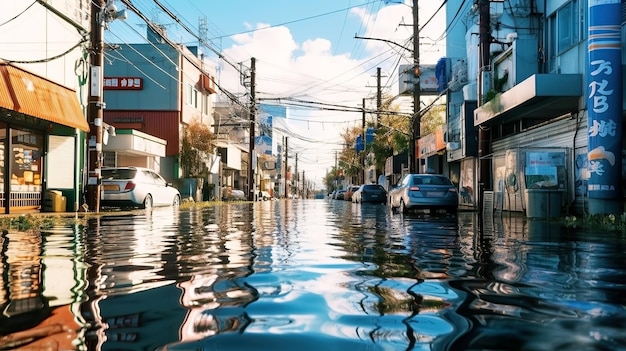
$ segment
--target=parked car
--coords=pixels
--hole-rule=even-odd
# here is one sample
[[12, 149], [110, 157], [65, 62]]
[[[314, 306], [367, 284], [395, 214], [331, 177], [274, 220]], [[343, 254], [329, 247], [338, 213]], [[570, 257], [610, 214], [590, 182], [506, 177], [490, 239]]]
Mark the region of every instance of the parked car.
[[352, 195], [352, 202], [357, 203], [381, 203], [385, 204], [387, 201], [387, 192], [384, 187], [378, 184], [365, 184], [360, 186], [358, 190]]
[[348, 188], [344, 194], [344, 200], [349, 201], [353, 200], [352, 199], [353, 194], [358, 190], [360, 186], [358, 185], [353, 185], [349, 187]]
[[236, 189], [233, 189], [229, 191], [225, 195], [223, 200], [228, 201], [243, 201], [247, 200], [247, 198], [244, 191]]
[[341, 189], [336, 192], [335, 197], [336, 200], [343, 200], [345, 195], [346, 190], [345, 189]]
[[267, 201], [272, 199], [272, 198], [269, 192], [265, 191], [259, 191], [259, 192], [257, 200], [260, 201]]
[[149, 209], [155, 206], [179, 206], [181, 199], [179, 191], [154, 171], [150, 169], [139, 167], [111, 167], [102, 169], [102, 191], [101, 206], [129, 207], [137, 207]]
[[393, 213], [397, 209], [403, 213], [407, 213], [413, 209], [427, 209], [431, 212], [435, 212], [443, 210], [451, 214], [456, 214], [458, 210], [459, 199], [457, 190], [455, 186], [447, 176], [439, 174], [406, 174], [389, 192], [389, 204]]

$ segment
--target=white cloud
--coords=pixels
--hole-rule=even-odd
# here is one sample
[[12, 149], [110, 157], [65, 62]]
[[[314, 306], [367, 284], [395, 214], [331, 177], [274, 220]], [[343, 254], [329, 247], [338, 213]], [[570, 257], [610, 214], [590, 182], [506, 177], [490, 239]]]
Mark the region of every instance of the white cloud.
[[[348, 54], [334, 54], [335, 49], [328, 38], [313, 37], [297, 42], [288, 28], [284, 26], [272, 27], [262, 23], [255, 24], [255, 28], [263, 29], [233, 36], [234, 45], [223, 49], [224, 56], [250, 67], [250, 57], [256, 57], [256, 86], [257, 98], [295, 98], [345, 106], [360, 107], [364, 98], [375, 97], [376, 67], [380, 67], [390, 82], [397, 82], [393, 76], [397, 74], [397, 65], [412, 62], [412, 52], [401, 47], [412, 48], [412, 7], [405, 5], [390, 5], [373, 14], [367, 12], [361, 7], [352, 9], [351, 14], [360, 18], [364, 32], [360, 36], [384, 39], [401, 45], [377, 40], [364, 40], [365, 56], [357, 59]], [[301, 152], [299, 168], [309, 174], [308, 179], [314, 179], [319, 185], [328, 168], [334, 165], [335, 151], [342, 149], [340, 134], [351, 126], [360, 126], [361, 114], [332, 111], [323, 111], [288, 108], [291, 118], [282, 126], [290, 131], [290, 155]], [[227, 65], [222, 64], [221, 84], [231, 91], [242, 93], [246, 91], [239, 85], [240, 79], [239, 74]], [[435, 63], [437, 58], [424, 55], [419, 62]], [[435, 2], [426, 6], [435, 8], [441, 5]], [[397, 90], [396, 83], [392, 83], [392, 92]], [[272, 101], [260, 101], [264, 103], [275, 103]], [[342, 120], [346, 124], [336, 124]]]

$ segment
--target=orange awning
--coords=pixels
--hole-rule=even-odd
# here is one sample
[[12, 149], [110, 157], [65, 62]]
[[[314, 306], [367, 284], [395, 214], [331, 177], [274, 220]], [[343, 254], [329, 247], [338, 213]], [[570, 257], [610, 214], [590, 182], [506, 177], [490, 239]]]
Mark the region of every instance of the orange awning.
[[84, 131], [89, 131], [89, 125], [84, 115], [75, 92], [62, 86], [6, 63], [0, 63], [0, 107], [59, 124], [80, 129]]

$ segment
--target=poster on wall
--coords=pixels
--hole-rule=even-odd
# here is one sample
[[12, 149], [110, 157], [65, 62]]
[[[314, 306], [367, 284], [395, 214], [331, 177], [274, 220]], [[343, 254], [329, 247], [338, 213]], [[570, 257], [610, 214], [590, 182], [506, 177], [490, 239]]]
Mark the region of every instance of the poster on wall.
[[524, 172], [525, 176], [526, 189], [565, 189], [565, 185], [566, 181], [564, 176], [565, 172], [565, 151], [530, 151], [526, 153], [526, 160]]
[[522, 180], [519, 163], [519, 154], [517, 149], [510, 149], [505, 151], [504, 185], [505, 189], [504, 204], [506, 210], [513, 211], [524, 211], [523, 200], [522, 186], [521, 182]]
[[474, 161], [473, 159], [470, 159], [461, 161], [461, 180], [459, 185], [460, 199], [460, 204], [470, 206], [475, 206], [475, 192], [474, 171], [475, 173]]

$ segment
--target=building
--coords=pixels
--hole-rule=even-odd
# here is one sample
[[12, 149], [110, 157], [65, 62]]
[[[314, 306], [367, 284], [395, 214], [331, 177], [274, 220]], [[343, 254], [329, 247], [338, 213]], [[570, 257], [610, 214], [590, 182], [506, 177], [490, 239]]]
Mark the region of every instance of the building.
[[[104, 113], [104, 123], [114, 127], [116, 136], [109, 136], [109, 141], [103, 148], [105, 166], [142, 166], [156, 170], [167, 180], [176, 183], [184, 198], [191, 197], [199, 201], [203, 183], [216, 184], [219, 170], [217, 154], [211, 150], [192, 150], [196, 156], [190, 158], [184, 155], [183, 146], [186, 136], [193, 140], [191, 125], [199, 125], [210, 131], [214, 123], [213, 114], [213, 97], [216, 92], [214, 77], [214, 68], [204, 61], [201, 47], [180, 45], [169, 40], [163, 27], [151, 23], [148, 27], [148, 44], [118, 44], [106, 50], [105, 54], [109, 62], [104, 68], [104, 99], [106, 106]], [[217, 194], [218, 186], [213, 186], [213, 197]], [[180, 181], [181, 177], [192, 181]]]
[[[447, 55], [446, 59], [448, 116], [445, 142], [451, 178], [457, 179], [466, 205], [477, 206], [481, 203], [482, 189], [493, 192], [496, 208], [511, 211], [521, 211], [532, 217], [536, 208], [548, 208], [543, 215], [556, 216], [562, 212], [583, 213], [623, 213], [622, 133], [623, 99], [622, 49], [624, 42], [623, 32], [622, 5], [619, 1], [595, 2], [582, 0], [508, 1], [481, 1], [469, 2], [454, 0], [447, 2]], [[610, 28], [604, 33], [592, 37], [593, 46], [588, 34], [599, 28]], [[608, 72], [600, 82], [594, 81], [594, 75]]]
[[[87, 59], [89, 46], [90, 1], [77, 0], [69, 7], [65, 1], [54, 0], [31, 3], [13, 2], [3, 3], [0, 15], [0, 70], [0, 209], [4, 214], [55, 208], [60, 210], [76, 211], [83, 202], [83, 185], [85, 181], [85, 140], [89, 127], [85, 115], [87, 101], [89, 66]], [[56, 190], [53, 198], [47, 190]]]

